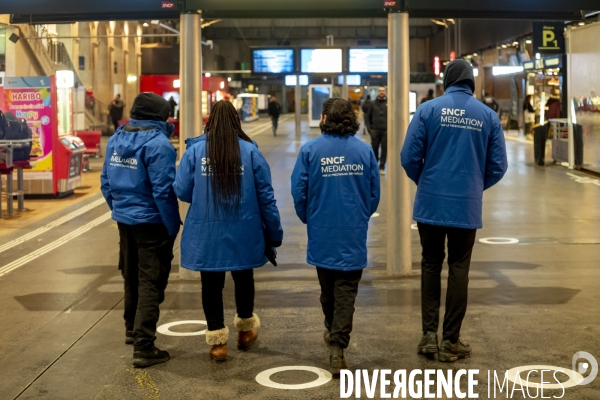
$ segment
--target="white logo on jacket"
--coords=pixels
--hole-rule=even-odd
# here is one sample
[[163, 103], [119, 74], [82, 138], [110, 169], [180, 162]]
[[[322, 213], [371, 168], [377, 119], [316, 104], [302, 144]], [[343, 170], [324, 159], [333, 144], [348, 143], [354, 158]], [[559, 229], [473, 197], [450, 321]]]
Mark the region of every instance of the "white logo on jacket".
[[323, 177], [335, 177], [340, 176], [359, 175], [363, 175], [364, 168], [364, 164], [344, 164], [345, 158], [344, 156], [336, 156], [330, 157], [321, 158], [321, 171]]
[[113, 151], [113, 154], [110, 159], [110, 166], [115, 167], [125, 168], [132, 169], [137, 169], [138, 161], [137, 159], [133, 157], [127, 158], [123, 158], [115, 151]]

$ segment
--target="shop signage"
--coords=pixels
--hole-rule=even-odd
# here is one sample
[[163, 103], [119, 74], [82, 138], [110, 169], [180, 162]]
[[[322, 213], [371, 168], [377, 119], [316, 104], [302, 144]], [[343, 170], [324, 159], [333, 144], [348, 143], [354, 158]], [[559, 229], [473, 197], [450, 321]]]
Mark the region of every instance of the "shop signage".
[[535, 62], [533, 61], [529, 61], [524, 63], [523, 64], [524, 70], [531, 70], [535, 69]]
[[558, 57], [553, 57], [545, 58], [544, 61], [544, 66], [547, 68], [561, 68], [562, 66], [562, 57], [560, 56]]
[[563, 54], [565, 51], [564, 24], [563, 22], [533, 22], [533, 53], [550, 54]]
[[16, 117], [25, 119], [32, 132], [33, 141], [30, 155], [38, 159], [32, 163], [33, 168], [26, 171], [25, 179], [44, 179], [52, 180], [53, 160], [52, 150], [53, 144], [52, 126], [51, 119], [53, 115], [51, 77], [11, 78], [6, 79], [4, 87], [4, 110], [13, 113]]
[[523, 70], [541, 70], [547, 68], [563, 68], [563, 56], [552, 56], [554, 57], [549, 57], [526, 62], [523, 63]]

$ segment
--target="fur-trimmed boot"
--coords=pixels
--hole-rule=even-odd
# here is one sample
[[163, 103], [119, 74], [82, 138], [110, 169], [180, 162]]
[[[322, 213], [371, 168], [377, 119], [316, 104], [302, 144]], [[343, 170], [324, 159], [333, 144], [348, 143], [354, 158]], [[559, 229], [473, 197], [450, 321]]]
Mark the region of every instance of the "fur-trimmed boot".
[[226, 327], [221, 329], [213, 331], [209, 331], [207, 330], [205, 335], [207, 344], [211, 345], [211, 350], [210, 348], [209, 354], [212, 360], [217, 361], [225, 361], [227, 358], [228, 349], [227, 346], [227, 342], [230, 328]]
[[258, 327], [260, 327], [260, 320], [254, 312], [251, 318], [246, 318], [242, 319], [236, 314], [234, 320], [235, 327], [238, 331], [238, 349], [246, 350], [257, 340], [258, 334]]

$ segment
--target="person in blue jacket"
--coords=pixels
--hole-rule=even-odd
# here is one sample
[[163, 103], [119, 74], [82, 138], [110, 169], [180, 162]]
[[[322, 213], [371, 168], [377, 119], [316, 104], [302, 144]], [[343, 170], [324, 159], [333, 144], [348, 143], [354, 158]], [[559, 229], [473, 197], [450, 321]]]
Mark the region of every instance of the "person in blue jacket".
[[223, 291], [226, 272], [230, 270], [235, 284], [236, 315], [233, 322], [238, 332], [238, 348], [245, 350], [257, 340], [260, 323], [258, 316], [253, 312], [255, 291], [253, 269], [267, 264], [266, 250], [280, 246], [283, 238], [283, 232], [271, 182], [271, 176], [268, 164], [256, 145], [242, 130], [238, 115], [232, 104], [226, 101], [219, 101], [213, 106], [203, 135], [190, 141], [179, 166], [174, 187], [176, 194], [182, 201], [191, 203], [184, 225], [181, 243], [181, 267], [201, 272], [202, 290], [202, 302], [208, 326], [206, 341], [211, 347], [209, 354], [214, 361], [224, 361], [227, 357], [227, 343], [229, 328], [224, 324]]
[[[413, 218], [417, 223], [422, 246], [422, 322], [423, 336], [417, 350], [420, 354], [431, 355], [437, 353], [440, 361], [453, 361], [471, 356], [471, 346], [459, 340], [460, 330], [467, 306], [469, 267], [477, 229], [482, 228], [482, 203], [483, 191], [490, 188], [501, 180], [507, 169], [507, 160], [504, 135], [497, 114], [476, 99], [473, 95], [475, 85], [472, 66], [466, 60], [456, 60], [447, 65], [444, 74], [444, 95], [421, 105], [417, 110], [410, 124], [401, 153], [401, 162], [408, 176], [418, 185]], [[439, 347], [437, 335], [440, 303], [442, 265], [445, 257], [445, 241], [447, 236], [448, 242], [448, 256], [449, 274], [443, 330], [443, 341]]]
[[168, 138], [173, 131], [173, 125], [166, 122], [170, 111], [169, 103], [156, 94], [144, 93], [137, 95], [130, 113], [130, 123], [119, 128], [109, 140], [101, 178], [101, 189], [119, 229], [120, 245], [119, 267], [125, 280], [124, 316], [126, 331], [126, 343], [134, 344], [133, 365], [137, 367], [145, 367], [170, 360], [168, 352], [160, 350], [154, 346], [156, 327], [159, 316], [159, 305], [163, 302], [173, 257], [173, 245], [181, 224], [177, 199], [172, 187], [175, 177], [176, 152]]
[[307, 226], [308, 237], [307, 262], [316, 267], [321, 289], [320, 299], [325, 319], [324, 341], [330, 346], [330, 372], [338, 378], [341, 369], [347, 368], [343, 352], [349, 343], [354, 311], [354, 304], [363, 270], [367, 265], [367, 233], [370, 216], [377, 210], [380, 198], [380, 180], [377, 160], [371, 147], [354, 136], [360, 127], [356, 115], [350, 102], [340, 98], [332, 98], [324, 101], [320, 126], [322, 135], [302, 146], [291, 178], [292, 194], [297, 215]]

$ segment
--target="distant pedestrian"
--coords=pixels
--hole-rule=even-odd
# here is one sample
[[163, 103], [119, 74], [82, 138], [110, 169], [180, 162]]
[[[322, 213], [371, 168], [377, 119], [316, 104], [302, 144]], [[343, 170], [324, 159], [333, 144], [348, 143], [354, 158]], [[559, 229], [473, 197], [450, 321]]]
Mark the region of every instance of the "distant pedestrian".
[[276, 134], [278, 126], [278, 120], [280, 115], [282, 111], [282, 108], [280, 104], [277, 100], [275, 96], [271, 96], [270, 101], [268, 105], [268, 114], [271, 118], [273, 135], [277, 136]]
[[366, 117], [368, 114], [370, 110], [372, 104], [370, 95], [367, 95], [361, 107], [361, 109], [363, 113], [363, 120], [365, 121], [365, 125], [363, 128], [363, 134], [371, 133], [367, 130], [369, 129], [366, 124]]
[[115, 98], [111, 102], [109, 106], [109, 112], [115, 131], [119, 128], [119, 121], [123, 119], [123, 112], [125, 105], [121, 99], [121, 95], [117, 94]]
[[427, 96], [423, 97], [420, 104], [422, 104], [426, 103], [426, 102], [434, 99], [434, 90], [429, 88]]
[[[507, 169], [507, 159], [504, 136], [498, 115], [472, 97], [475, 85], [472, 66], [464, 60], [455, 60], [446, 66], [444, 73], [444, 95], [419, 107], [411, 121], [401, 153], [401, 162], [409, 178], [417, 184], [417, 189], [413, 217], [417, 223], [422, 247], [421, 280], [422, 331], [423, 335], [418, 347], [419, 354], [431, 355], [439, 353], [439, 361], [454, 361], [471, 355], [471, 347], [460, 339], [460, 332], [467, 305], [470, 262], [477, 229], [482, 228], [482, 203], [483, 191], [490, 188], [501, 180]], [[437, 333], [438, 329], [441, 289], [441, 274], [446, 248], [447, 237], [449, 274], [446, 295], [442, 343], [439, 347]]]
[[525, 129], [525, 136], [532, 134], [533, 125], [535, 124], [536, 114], [536, 109], [533, 104], [533, 95], [527, 95], [524, 101], [523, 106], [524, 113]]
[[492, 109], [494, 112], [498, 113], [499, 109], [499, 105], [494, 97], [492, 96], [487, 92], [484, 92], [484, 97], [482, 101], [485, 105]]
[[170, 106], [170, 117], [175, 118], [176, 118], [176, 111], [177, 103], [172, 95], [169, 99], [168, 101]]
[[167, 121], [170, 109], [168, 102], [158, 95], [151, 93], [142, 93], [137, 96], [134, 102], [129, 123], [119, 128], [109, 140], [101, 178], [101, 190], [112, 212], [112, 218], [117, 222], [120, 248], [119, 265], [125, 283], [124, 314], [126, 333], [125, 343], [134, 345], [133, 362], [134, 367], [145, 367], [169, 361], [169, 353], [154, 346], [157, 322], [160, 314], [159, 305], [163, 302], [173, 259], [173, 246], [181, 224], [176, 196], [172, 186], [175, 179], [176, 152], [168, 138], [175, 128]]
[[388, 111], [387, 106], [387, 92], [385, 87], [378, 87], [378, 97], [372, 102], [365, 119], [365, 123], [371, 135], [371, 141], [373, 150], [376, 158], [379, 163], [379, 169], [381, 174], [385, 174], [385, 167], [387, 156], [387, 115]]
[[296, 214], [307, 227], [308, 235], [307, 262], [315, 266], [321, 289], [320, 299], [325, 319], [324, 341], [330, 346], [330, 358], [329, 371], [337, 378], [341, 370], [348, 369], [343, 351], [348, 346], [353, 325], [354, 307], [363, 270], [367, 265], [367, 233], [370, 217], [377, 209], [380, 198], [380, 179], [377, 162], [371, 148], [354, 136], [360, 126], [351, 103], [341, 98], [332, 98], [324, 101], [320, 126], [322, 135], [302, 146], [291, 178], [292, 192]]
[[230, 272], [235, 284], [235, 297], [236, 311], [234, 322], [237, 332], [237, 347], [245, 351], [257, 340], [260, 321], [254, 309], [255, 293], [254, 269], [267, 264], [267, 254], [274, 255], [274, 248], [282, 245], [283, 231], [271, 181], [270, 168], [257, 146], [243, 131], [234, 106], [229, 101], [221, 100], [213, 106], [203, 135], [188, 141], [188, 148], [181, 159], [174, 188], [180, 200], [191, 203], [181, 238], [181, 267], [200, 272], [202, 287], [202, 304], [208, 328], [205, 335], [206, 341], [210, 346], [209, 355], [215, 362], [227, 360], [229, 329], [224, 321], [223, 290], [225, 284], [226, 272]]

